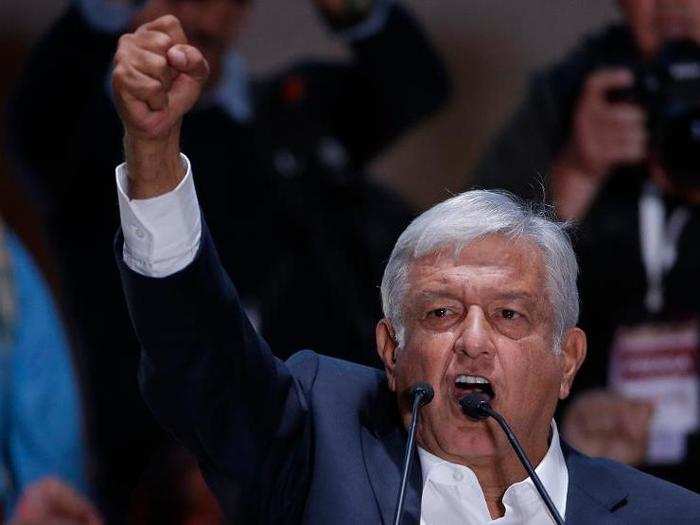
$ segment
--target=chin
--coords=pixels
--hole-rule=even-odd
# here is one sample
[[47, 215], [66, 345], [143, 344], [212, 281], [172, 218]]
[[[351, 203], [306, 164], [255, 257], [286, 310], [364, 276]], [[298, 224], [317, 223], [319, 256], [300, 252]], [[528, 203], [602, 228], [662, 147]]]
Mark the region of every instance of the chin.
[[498, 444], [494, 437], [493, 431], [486, 422], [472, 422], [470, 421], [465, 424], [461, 425], [445, 435], [441, 436], [441, 440], [447, 445], [444, 448], [450, 455], [467, 460], [497, 456]]

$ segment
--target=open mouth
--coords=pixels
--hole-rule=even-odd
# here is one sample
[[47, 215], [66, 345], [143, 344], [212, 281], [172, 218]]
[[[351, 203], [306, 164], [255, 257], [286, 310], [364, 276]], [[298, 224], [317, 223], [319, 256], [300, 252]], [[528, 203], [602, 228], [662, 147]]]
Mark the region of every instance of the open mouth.
[[454, 385], [455, 396], [458, 400], [468, 394], [476, 392], [486, 395], [491, 402], [495, 397], [495, 393], [489, 380], [481, 376], [461, 374], [456, 377]]

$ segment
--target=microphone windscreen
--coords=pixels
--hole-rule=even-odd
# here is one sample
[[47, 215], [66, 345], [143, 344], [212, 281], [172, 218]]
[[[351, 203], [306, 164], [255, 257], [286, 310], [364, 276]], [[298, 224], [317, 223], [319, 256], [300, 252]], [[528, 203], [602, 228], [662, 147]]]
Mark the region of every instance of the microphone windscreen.
[[475, 420], [481, 420], [486, 419], [489, 415], [490, 406], [488, 397], [486, 394], [479, 392], [473, 392], [466, 395], [460, 399], [459, 403], [465, 415]]
[[412, 404], [416, 397], [420, 396], [420, 406], [424, 406], [431, 402], [434, 396], [434, 389], [429, 383], [425, 382], [419, 382], [412, 387], [410, 393], [410, 394]]

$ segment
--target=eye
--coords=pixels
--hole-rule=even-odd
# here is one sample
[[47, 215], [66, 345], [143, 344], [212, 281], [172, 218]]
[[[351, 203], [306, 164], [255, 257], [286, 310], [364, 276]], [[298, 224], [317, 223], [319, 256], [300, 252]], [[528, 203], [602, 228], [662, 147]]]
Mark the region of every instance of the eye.
[[514, 310], [508, 309], [504, 309], [500, 311], [500, 314], [503, 319], [510, 320], [516, 319], [522, 316], [521, 315], [520, 313]]
[[527, 315], [511, 308], [497, 308], [493, 314], [493, 326], [502, 334], [513, 339], [519, 339], [528, 334], [531, 329], [531, 324]]
[[459, 307], [450, 305], [451, 306], [437, 306], [427, 307], [423, 315], [423, 322], [425, 326], [433, 330], [446, 330], [460, 320], [461, 316], [461, 310]]
[[443, 307], [442, 308], [438, 308], [430, 311], [428, 313], [428, 317], [443, 318], [447, 317], [450, 313], [450, 309]]

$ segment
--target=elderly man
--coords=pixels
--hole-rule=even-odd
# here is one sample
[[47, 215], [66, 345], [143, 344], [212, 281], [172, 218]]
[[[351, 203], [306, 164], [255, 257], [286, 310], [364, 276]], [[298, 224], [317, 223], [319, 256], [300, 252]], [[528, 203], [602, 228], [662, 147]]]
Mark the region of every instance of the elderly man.
[[[227, 516], [245, 523], [390, 523], [400, 482], [400, 465], [410, 413], [406, 392], [416, 381], [428, 381], [435, 387], [435, 399], [424, 409], [418, 433], [420, 463], [409, 483], [405, 524], [487, 523], [503, 516], [499, 523], [547, 523], [550, 518], [502, 433], [492, 421], [478, 422], [465, 418], [457, 401], [468, 392], [481, 390], [514, 427], [558, 510], [571, 523], [650, 523], [662, 519], [700, 521], [700, 500], [692, 493], [613, 462], [587, 458], [561, 443], [552, 419], [558, 399], [566, 397], [587, 350], [585, 336], [578, 327], [577, 263], [562, 227], [499, 193], [480, 191], [466, 193], [439, 204], [416, 219], [398, 239], [381, 282], [385, 316], [376, 327], [377, 348], [386, 370], [382, 372], [305, 351], [284, 362], [276, 359], [248, 321], [234, 289], [221, 266], [199, 210], [189, 161], [179, 154], [179, 127], [182, 116], [196, 101], [209, 71], [204, 57], [179, 36], [177, 19], [165, 16], [149, 28], [172, 36], [174, 45], [161, 53], [167, 60], [149, 67], [127, 51], [118, 54], [112, 81], [125, 130], [126, 163], [117, 170], [123, 237], [117, 247], [124, 288], [143, 351], [140, 373], [144, 395], [162, 424], [194, 451]], [[168, 81], [141, 83], [132, 68], [149, 77]], [[324, 311], [307, 311], [319, 325], [324, 322]]]

